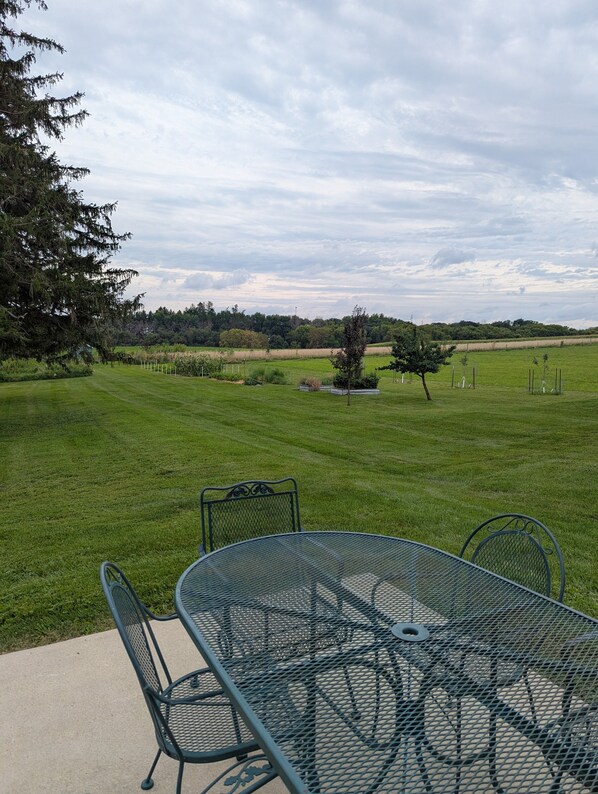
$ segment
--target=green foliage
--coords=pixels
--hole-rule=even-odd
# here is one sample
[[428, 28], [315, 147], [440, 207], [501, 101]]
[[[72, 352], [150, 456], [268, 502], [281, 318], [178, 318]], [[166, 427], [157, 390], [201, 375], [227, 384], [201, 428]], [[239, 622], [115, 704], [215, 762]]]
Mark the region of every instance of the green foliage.
[[[269, 341], [260, 347], [274, 349], [339, 348], [343, 343], [344, 320], [336, 318], [310, 320], [296, 316], [266, 315], [260, 312], [247, 314], [236, 306], [216, 312], [211, 302], [206, 301], [180, 311], [161, 307], [155, 311], [140, 311], [113, 330], [119, 345], [140, 344], [146, 346], [161, 343], [180, 343], [192, 346], [219, 346], [220, 332], [232, 329], [250, 330], [266, 335]], [[464, 321], [453, 323], [431, 323], [419, 327], [435, 340], [496, 340], [534, 337], [583, 335], [598, 336], [598, 328], [578, 330], [564, 326], [547, 325], [529, 320], [506, 321], [487, 324]], [[366, 332], [368, 344], [388, 343], [410, 323], [380, 314], [373, 314], [366, 317]]]
[[[355, 380], [351, 382], [351, 390], [368, 389], [377, 389], [380, 378], [376, 373], [363, 374], [362, 372]], [[348, 388], [348, 382], [345, 375], [340, 373], [333, 378], [332, 383], [335, 388], [346, 389]]]
[[43, 0], [0, 0], [0, 358], [14, 357], [53, 361], [85, 354], [86, 345], [92, 346], [104, 357], [111, 346], [107, 324], [121, 320], [139, 307], [139, 299], [125, 300], [122, 295], [136, 273], [132, 270], [119, 270], [109, 266], [110, 257], [128, 236], [113, 233], [110, 220], [115, 204], [100, 206], [86, 202], [72, 184], [87, 174], [87, 169], [62, 165], [46, 144], [46, 139], [61, 139], [65, 128], [82, 124], [87, 113], [77, 109], [82, 95], [78, 93], [62, 98], [52, 97], [47, 91], [62, 78], [60, 74], [31, 75], [39, 52], [63, 52], [63, 48], [52, 40], [13, 30], [9, 24], [34, 3], [44, 9]]
[[242, 379], [239, 373], [235, 372], [219, 371], [220, 372], [215, 372], [209, 376], [216, 380], [230, 382], [239, 383]]
[[234, 328], [220, 332], [220, 347], [243, 349], [265, 349], [268, 345], [268, 335], [250, 330]]
[[0, 382], [13, 382], [81, 377], [92, 375], [92, 367], [88, 364], [71, 361], [67, 363], [55, 364], [40, 362], [33, 359], [21, 359], [9, 358], [0, 362]]
[[215, 377], [223, 374], [222, 370], [224, 361], [223, 357], [216, 357], [205, 354], [203, 355], [175, 355], [167, 358], [176, 368], [177, 375], [196, 377]]
[[289, 347], [289, 345], [285, 338], [278, 334], [273, 334], [268, 341], [268, 347], [271, 349], [285, 349]]
[[261, 366], [253, 368], [250, 372], [249, 379], [253, 380], [259, 383], [265, 383], [279, 385], [287, 385], [288, 381], [284, 372], [284, 371], [278, 368], [270, 368]]
[[432, 400], [425, 378], [427, 373], [436, 373], [446, 363], [453, 353], [455, 346], [450, 346], [443, 349], [440, 344], [431, 341], [427, 334], [413, 324], [409, 324], [402, 332], [398, 334], [392, 348], [393, 361], [382, 369], [387, 369], [404, 373], [412, 373], [420, 377], [427, 399]]

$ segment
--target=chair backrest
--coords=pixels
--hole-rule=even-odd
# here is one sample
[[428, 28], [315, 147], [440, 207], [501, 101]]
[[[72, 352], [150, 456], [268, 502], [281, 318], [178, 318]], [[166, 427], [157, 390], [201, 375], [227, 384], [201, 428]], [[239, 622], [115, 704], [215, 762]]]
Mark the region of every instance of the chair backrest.
[[166, 686], [172, 683], [170, 674], [148, 619], [148, 611], [138, 597], [132, 585], [118, 566], [110, 562], [103, 562], [100, 571], [101, 583], [107, 603], [122, 641], [139, 680], [154, 726], [159, 745], [163, 748], [163, 734], [177, 747], [160, 710], [160, 704], [153, 693], [161, 694]]
[[565, 585], [565, 572], [563, 556], [555, 537], [546, 526], [534, 518], [521, 514], [510, 513], [494, 516], [481, 524], [469, 535], [462, 548], [459, 556], [469, 560], [480, 566], [542, 594], [562, 602]]
[[202, 532], [200, 555], [232, 543], [264, 535], [301, 531], [297, 484], [294, 478], [289, 477], [276, 481], [253, 480], [222, 487], [206, 487], [200, 493]]

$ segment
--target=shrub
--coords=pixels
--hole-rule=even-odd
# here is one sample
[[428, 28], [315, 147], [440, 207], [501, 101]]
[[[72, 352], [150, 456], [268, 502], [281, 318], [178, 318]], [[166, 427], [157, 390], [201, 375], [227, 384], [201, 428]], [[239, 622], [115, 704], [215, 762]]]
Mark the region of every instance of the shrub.
[[319, 391], [321, 387], [321, 382], [318, 378], [314, 377], [303, 378], [304, 381], [304, 385], [308, 387], [309, 391]]
[[[375, 373], [370, 373], [359, 378], [351, 382], [351, 390], [366, 389], [373, 389], [377, 388], [380, 377]], [[343, 389], [347, 389], [347, 379], [345, 375], [341, 373], [339, 373], [333, 377], [333, 384], [335, 388]]]
[[50, 379], [58, 379], [89, 376], [93, 374], [92, 367], [87, 364], [72, 362], [60, 364], [47, 364], [31, 359], [16, 359], [10, 358], [0, 363], [0, 382], [15, 382]]
[[279, 385], [286, 385], [288, 382], [284, 373], [280, 368], [269, 369], [262, 367], [257, 367], [251, 370], [249, 378], [245, 380], [253, 379], [259, 383], [267, 383]]
[[278, 368], [266, 371], [264, 378], [264, 382], [279, 385], [287, 385], [288, 382], [286, 377], [284, 371]]

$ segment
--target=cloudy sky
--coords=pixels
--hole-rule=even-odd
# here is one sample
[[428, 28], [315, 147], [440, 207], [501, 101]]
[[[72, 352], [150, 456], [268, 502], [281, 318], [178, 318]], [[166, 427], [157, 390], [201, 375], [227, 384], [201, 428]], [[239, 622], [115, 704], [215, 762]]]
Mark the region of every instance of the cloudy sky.
[[134, 234], [115, 259], [116, 265], [139, 270], [134, 292], [145, 292], [144, 306], [179, 308], [210, 299], [218, 310], [236, 304], [247, 310], [326, 317], [347, 315], [355, 305], [417, 322], [527, 318], [582, 327], [598, 325], [598, 6], [594, 0], [450, 0], [82, 0], [48, 0], [48, 12], [29, 10], [17, 23], [30, 32], [54, 37], [68, 52], [39, 60], [40, 65], [65, 72], [61, 92], [84, 91], [88, 120], [56, 147], [62, 161], [92, 169], [81, 186], [89, 202], [118, 201], [113, 228]]

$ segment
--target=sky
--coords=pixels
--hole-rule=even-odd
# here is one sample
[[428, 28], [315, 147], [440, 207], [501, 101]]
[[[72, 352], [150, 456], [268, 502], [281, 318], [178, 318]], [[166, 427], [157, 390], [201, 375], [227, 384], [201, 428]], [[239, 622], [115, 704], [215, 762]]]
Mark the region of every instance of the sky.
[[16, 24], [29, 32], [56, 39], [68, 52], [38, 57], [38, 68], [65, 73], [54, 94], [82, 91], [89, 119], [52, 146], [64, 163], [88, 167], [91, 173], [80, 184], [87, 202], [119, 202], [111, 221], [115, 231], [133, 233], [112, 263], [139, 271], [130, 293], [145, 293], [144, 308], [181, 308], [207, 300], [218, 310], [237, 305], [248, 312], [295, 314], [309, 319], [347, 315], [355, 306], [416, 322], [471, 320], [481, 322], [521, 318], [585, 328], [598, 325], [598, 4], [593, 0], [492, 0], [175, 0], [47, 0], [48, 11], [28, 10]]

